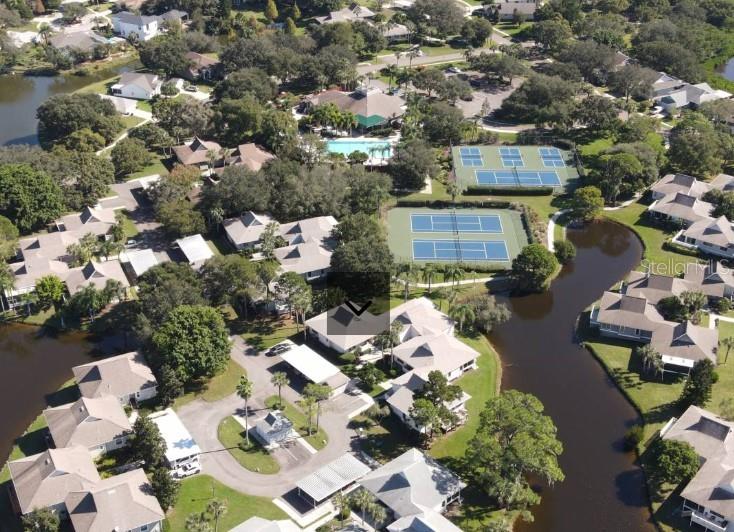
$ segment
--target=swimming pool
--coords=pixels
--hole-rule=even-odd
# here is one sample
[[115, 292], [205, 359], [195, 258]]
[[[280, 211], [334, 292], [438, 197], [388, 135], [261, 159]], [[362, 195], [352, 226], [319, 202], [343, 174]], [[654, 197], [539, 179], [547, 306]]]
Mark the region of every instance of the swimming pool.
[[366, 138], [354, 139], [351, 138], [347, 139], [339, 139], [326, 141], [327, 149], [330, 153], [336, 153], [341, 154], [347, 157], [354, 152], [359, 151], [365, 153], [374, 161], [380, 161], [391, 158], [393, 154], [393, 147], [389, 140], [376, 138]]

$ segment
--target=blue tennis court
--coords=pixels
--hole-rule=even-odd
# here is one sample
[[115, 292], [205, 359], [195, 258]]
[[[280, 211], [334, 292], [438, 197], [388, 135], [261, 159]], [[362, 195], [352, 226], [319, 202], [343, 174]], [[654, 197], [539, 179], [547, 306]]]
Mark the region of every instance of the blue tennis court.
[[525, 166], [520, 149], [515, 147], [500, 147], [499, 152], [503, 167], [523, 167]]
[[563, 155], [559, 149], [552, 147], [539, 147], [539, 154], [545, 167], [566, 167], [565, 163], [563, 159]]
[[556, 171], [527, 171], [509, 170], [505, 171], [479, 170], [475, 172], [478, 185], [515, 186], [561, 186], [561, 181]]
[[430, 232], [447, 232], [474, 233], [503, 233], [500, 215], [443, 214], [411, 214], [411, 229], [413, 233]]
[[448, 260], [471, 261], [490, 261], [505, 262], [510, 260], [505, 241], [486, 241], [428, 240], [412, 240], [414, 260]]
[[463, 166], [468, 167], [479, 167], [483, 166], [483, 159], [479, 148], [473, 147], [462, 147], [460, 150], [460, 154]]

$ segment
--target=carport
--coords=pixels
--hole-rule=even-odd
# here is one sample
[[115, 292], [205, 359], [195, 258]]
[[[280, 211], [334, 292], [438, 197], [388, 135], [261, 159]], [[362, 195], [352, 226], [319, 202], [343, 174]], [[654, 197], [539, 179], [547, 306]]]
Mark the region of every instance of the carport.
[[345, 375], [334, 365], [307, 346], [305, 345], [294, 345], [292, 348], [281, 355], [282, 360], [292, 368], [296, 372], [304, 377], [309, 381], [318, 384], [325, 384], [332, 390], [331, 395], [333, 397], [345, 392], [350, 379]]
[[359, 460], [352, 454], [347, 453], [319, 469], [315, 472], [299, 481], [296, 485], [299, 495], [312, 503], [314, 508], [328, 499], [336, 493], [348, 487], [371, 471], [370, 467]]

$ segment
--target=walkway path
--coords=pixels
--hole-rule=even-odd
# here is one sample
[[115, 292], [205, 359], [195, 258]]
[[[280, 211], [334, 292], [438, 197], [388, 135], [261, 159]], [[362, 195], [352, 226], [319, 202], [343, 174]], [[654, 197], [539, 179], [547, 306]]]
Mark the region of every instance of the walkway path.
[[734, 318], [724, 316], [713, 313], [709, 313], [709, 328], [712, 329], [716, 328], [716, 321], [722, 321], [732, 323], [734, 323]]
[[551, 252], [555, 251], [554, 245], [555, 237], [554, 233], [555, 231], [556, 221], [564, 214], [568, 212], [568, 210], [560, 210], [553, 214], [550, 219], [548, 223], [547, 232], [547, 247]]
[[[136, 108], [132, 113], [132, 115], [143, 119], [143, 121], [133, 127], [139, 127], [151, 121], [152, 119], [152, 113], [142, 110]], [[96, 151], [96, 155], [100, 155], [110, 150], [116, 146], [118, 142], [128, 137], [130, 129], [133, 128], [128, 128], [118, 137], [109, 145], [100, 150]]]
[[[242, 413], [244, 402], [235, 393], [219, 401], [209, 402], [199, 399], [178, 409], [178, 414], [202, 450], [201, 460], [203, 471], [229, 487], [241, 492], [260, 496], [277, 497], [294, 488], [295, 482], [351, 450], [353, 439], [357, 435], [349, 426], [348, 414], [336, 405], [337, 400], [328, 401], [331, 407], [322, 412], [320, 423], [329, 437], [327, 445], [321, 450], [295, 466], [282, 470], [278, 474], [264, 475], [246, 470], [223, 448], [217, 437], [217, 428], [222, 419], [228, 416]], [[239, 337], [234, 337], [231, 357], [246, 370], [249, 378], [254, 384], [254, 396], [249, 400], [250, 422], [263, 414], [259, 411], [265, 408], [265, 399], [277, 393], [277, 389], [270, 383], [272, 367], [280, 362], [279, 357], [267, 357], [260, 355]], [[283, 387], [282, 392], [283, 398], [294, 404], [300, 397], [292, 387]]]

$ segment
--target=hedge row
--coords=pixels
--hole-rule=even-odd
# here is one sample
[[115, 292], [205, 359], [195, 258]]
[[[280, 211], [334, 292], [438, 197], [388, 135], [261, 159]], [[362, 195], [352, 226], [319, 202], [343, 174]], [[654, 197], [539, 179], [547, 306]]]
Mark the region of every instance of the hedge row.
[[663, 250], [673, 252], [684, 255], [692, 257], [700, 257], [701, 255], [697, 249], [692, 249], [685, 246], [680, 245], [669, 240], [667, 240], [663, 243], [662, 248]]
[[519, 196], [543, 196], [552, 195], [554, 191], [554, 187], [500, 187], [473, 185], [468, 187], [465, 192], [466, 195], [491, 195], [500, 196], [504, 195]]
[[507, 209], [512, 208], [512, 203], [508, 201], [479, 200], [473, 201], [469, 200], [457, 201], [455, 204], [449, 201], [443, 200], [397, 200], [396, 207], [424, 207], [440, 209], [456, 207], [481, 208]]

